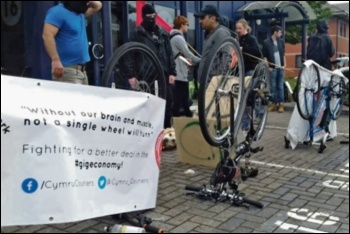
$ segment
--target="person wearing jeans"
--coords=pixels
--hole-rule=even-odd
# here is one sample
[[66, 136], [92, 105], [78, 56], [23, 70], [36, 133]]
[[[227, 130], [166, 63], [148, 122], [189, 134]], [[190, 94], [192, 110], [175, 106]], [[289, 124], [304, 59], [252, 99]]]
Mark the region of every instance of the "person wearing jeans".
[[271, 29], [271, 37], [267, 39], [263, 42], [262, 52], [265, 59], [269, 64], [270, 76], [271, 93], [272, 97], [272, 102], [273, 102], [269, 108], [270, 112], [278, 110], [279, 114], [284, 112], [284, 69], [286, 65], [285, 58], [285, 44], [281, 38], [282, 34], [282, 28], [279, 26], [273, 26]]
[[281, 107], [283, 110], [284, 94], [284, 70], [281, 68], [276, 68], [272, 70], [270, 74], [270, 81], [272, 97], [273, 102], [275, 105], [275, 107], [277, 103], [279, 103], [279, 112], [283, 112], [284, 111], [280, 111]]

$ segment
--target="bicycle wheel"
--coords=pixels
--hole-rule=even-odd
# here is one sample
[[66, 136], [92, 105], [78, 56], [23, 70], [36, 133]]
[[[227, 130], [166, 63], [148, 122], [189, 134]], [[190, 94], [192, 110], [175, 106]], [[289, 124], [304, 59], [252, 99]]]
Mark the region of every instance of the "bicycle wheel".
[[[149, 93], [164, 99], [166, 98], [166, 84], [163, 69], [155, 53], [145, 45], [137, 42], [130, 42], [123, 45], [116, 50], [108, 63], [102, 76], [102, 82], [105, 87], [111, 87], [114, 82], [116, 89], [123, 89]], [[136, 78], [137, 80], [136, 84], [133, 88], [129, 83], [129, 78]]]
[[337, 120], [340, 116], [343, 108], [343, 95], [345, 95], [346, 91], [346, 86], [344, 81], [341, 77], [333, 75], [331, 78], [329, 86], [330, 86], [330, 105], [331, 117], [333, 120]]
[[[225, 140], [228, 135], [232, 130], [230, 129], [231, 121], [231, 115], [234, 116], [235, 131], [236, 127], [236, 120], [240, 125], [240, 120], [242, 117], [242, 103], [244, 88], [244, 70], [242, 54], [238, 44], [233, 38], [225, 38], [215, 45], [209, 53], [208, 59], [205, 63], [201, 72], [200, 83], [198, 106], [198, 112], [200, 125], [202, 133], [207, 142], [214, 146], [220, 146]], [[234, 105], [235, 111], [231, 114], [230, 101], [231, 95], [234, 95]], [[237, 129], [231, 138], [237, 135], [238, 130]]]
[[313, 113], [314, 101], [318, 99], [318, 94], [320, 91], [320, 82], [319, 71], [317, 66], [312, 63], [309, 67], [304, 65], [303, 66], [299, 74], [297, 82], [297, 97], [296, 95], [297, 101], [297, 107], [300, 115], [303, 119], [308, 120], [312, 119]]
[[253, 101], [252, 116], [254, 132], [253, 140], [256, 141], [260, 140], [263, 134], [267, 120], [268, 112], [268, 107], [269, 103], [268, 102], [271, 95], [270, 92], [270, 74], [268, 66], [266, 62], [260, 62], [255, 69], [252, 77], [253, 79], [254, 89], [251, 91], [253, 95], [252, 100]]

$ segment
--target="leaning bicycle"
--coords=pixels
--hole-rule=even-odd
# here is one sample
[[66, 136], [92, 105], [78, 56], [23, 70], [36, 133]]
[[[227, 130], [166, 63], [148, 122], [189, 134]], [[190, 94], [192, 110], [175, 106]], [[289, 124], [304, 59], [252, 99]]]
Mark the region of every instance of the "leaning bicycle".
[[[142, 43], [134, 42], [130, 42], [123, 45], [116, 50], [106, 65], [102, 78], [102, 82], [105, 87], [148, 93], [157, 96], [166, 100], [166, 82], [161, 64], [156, 55], [151, 49]], [[122, 214], [114, 215], [116, 217], [126, 221], [136, 227], [143, 227], [147, 232], [154, 233], [163, 233], [163, 230], [157, 227], [151, 225], [153, 220], [147, 217], [140, 212], [131, 212]], [[130, 79], [135, 79], [136, 81], [133, 85], [130, 81]]]
[[[269, 85], [269, 74], [267, 65], [261, 62], [256, 68], [252, 77], [246, 80], [244, 76], [244, 68], [242, 54], [238, 44], [233, 38], [226, 38], [219, 43], [212, 49], [204, 66], [200, 83], [198, 106], [198, 111], [200, 126], [204, 137], [208, 143], [219, 148], [223, 152], [224, 158], [218, 164], [211, 177], [209, 186], [186, 186], [185, 190], [195, 192], [201, 197], [212, 199], [216, 201], [230, 201], [231, 204], [238, 206], [244, 205], [244, 203], [250, 204], [259, 208], [264, 206], [259, 202], [250, 200], [244, 197], [237, 188], [241, 181], [240, 171], [239, 160], [243, 157], [263, 150], [259, 147], [255, 149], [251, 147], [253, 141], [258, 141], [261, 137], [266, 124], [268, 103], [270, 98]], [[248, 121], [248, 125], [241, 124], [243, 116]], [[237, 134], [243, 129], [247, 132], [245, 136]]]
[[[166, 98], [166, 82], [162, 68], [156, 54], [147, 46], [141, 43], [135, 42], [128, 42], [117, 49], [112, 56], [108, 63], [107, 63], [102, 76], [102, 82], [105, 87], [113, 87], [119, 89], [149, 93], [164, 99]], [[137, 83], [132, 84], [128, 81], [131, 79], [135, 79]]]

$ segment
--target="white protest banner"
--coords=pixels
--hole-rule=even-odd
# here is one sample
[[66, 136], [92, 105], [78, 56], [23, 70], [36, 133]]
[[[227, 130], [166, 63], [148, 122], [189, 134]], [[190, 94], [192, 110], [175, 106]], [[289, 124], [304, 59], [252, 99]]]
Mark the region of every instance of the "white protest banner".
[[148, 94], [120, 90], [70, 84], [1, 75], [1, 226], [47, 224], [73, 222], [102, 216], [152, 208], [156, 206], [165, 105], [165, 101]]

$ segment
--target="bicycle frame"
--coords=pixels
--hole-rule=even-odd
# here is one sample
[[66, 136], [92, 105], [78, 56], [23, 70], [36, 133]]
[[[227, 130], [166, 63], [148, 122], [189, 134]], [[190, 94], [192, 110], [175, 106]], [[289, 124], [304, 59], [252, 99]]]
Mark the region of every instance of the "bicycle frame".
[[[302, 118], [308, 121], [308, 131], [302, 134], [298, 140], [308, 145], [317, 144], [313, 141], [321, 139], [318, 152], [321, 153], [327, 148], [325, 144], [331, 132], [330, 126], [332, 120], [336, 120], [340, 115], [342, 107], [342, 97], [344, 93], [344, 89], [347, 81], [339, 70], [337, 69], [331, 73], [318, 65], [311, 61], [308, 61], [301, 71], [298, 78], [298, 85], [302, 85], [300, 87], [301, 92], [305, 92], [297, 99], [297, 103], [299, 114]], [[338, 59], [333, 63], [342, 65], [349, 60], [347, 58], [340, 59]], [[301, 73], [306, 66], [313, 70], [312, 77], [306, 75], [310, 71], [305, 69], [305, 73]], [[291, 141], [285, 136], [285, 148], [289, 148]], [[317, 88], [310, 83], [306, 82], [310, 81], [318, 83]], [[292, 133], [288, 131], [289, 137], [293, 137], [295, 133]], [[304, 104], [306, 107], [300, 105], [300, 103]], [[305, 105], [305, 103], [309, 103], [310, 106]], [[296, 143], [294, 139], [294, 144]]]
[[[310, 127], [309, 131], [310, 143], [312, 143], [315, 135], [323, 131], [327, 132], [324, 138], [321, 142], [320, 151], [321, 152], [326, 148], [324, 145], [327, 138], [330, 133], [329, 129], [329, 125], [330, 121], [334, 118], [336, 110], [340, 106], [341, 98], [339, 98], [335, 106], [334, 110], [331, 110], [330, 101], [331, 103], [331, 94], [333, 90], [335, 87], [340, 85], [338, 82], [335, 86], [331, 87], [330, 84], [326, 86], [321, 88], [321, 97], [319, 101], [314, 98], [313, 101], [313, 109], [317, 111], [313, 112], [312, 118], [309, 122], [309, 127]], [[323, 112], [322, 116], [319, 114]]]

